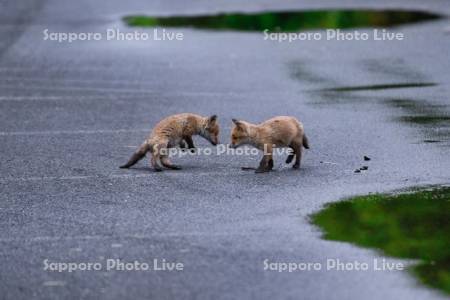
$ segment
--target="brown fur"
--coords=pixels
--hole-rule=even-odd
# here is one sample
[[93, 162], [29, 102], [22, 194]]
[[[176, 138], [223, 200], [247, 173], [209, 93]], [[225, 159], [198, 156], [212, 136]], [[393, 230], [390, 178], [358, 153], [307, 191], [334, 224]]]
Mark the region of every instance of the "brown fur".
[[216, 114], [210, 117], [203, 117], [199, 115], [188, 113], [184, 113], [170, 116], [160, 121], [154, 128], [148, 138], [132, 156], [126, 164], [119, 168], [129, 168], [145, 156], [148, 151], [152, 153], [151, 164], [156, 171], [162, 171], [162, 166], [172, 169], [181, 169], [178, 166], [171, 164], [166, 153], [164, 153], [168, 148], [172, 148], [180, 145], [183, 148], [187, 147], [194, 149], [192, 138], [193, 135], [200, 135], [209, 141], [214, 145], [218, 144], [219, 127]]
[[270, 171], [273, 167], [273, 157], [272, 153], [274, 147], [290, 147], [294, 152], [287, 157], [286, 163], [290, 163], [295, 158], [294, 169], [299, 169], [300, 165], [303, 147], [309, 150], [309, 143], [304, 131], [303, 124], [294, 117], [286, 116], [278, 116], [257, 125], [244, 121], [233, 119], [235, 125], [231, 134], [231, 147], [236, 148], [242, 145], [251, 145], [265, 152], [259, 166], [256, 170], [257, 173]]

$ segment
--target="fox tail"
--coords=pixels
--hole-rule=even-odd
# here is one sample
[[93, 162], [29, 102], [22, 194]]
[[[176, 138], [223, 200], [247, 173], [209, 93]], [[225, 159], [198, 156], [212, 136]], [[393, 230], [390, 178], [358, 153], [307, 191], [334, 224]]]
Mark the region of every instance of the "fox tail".
[[310, 149], [310, 147], [308, 139], [306, 135], [304, 133], [302, 143], [303, 143], [303, 147], [306, 149]]
[[145, 157], [146, 153], [150, 150], [150, 147], [148, 143], [146, 142], [145, 141], [131, 157], [127, 163], [119, 167], [122, 168], [128, 168], [132, 166], [138, 162], [140, 160]]

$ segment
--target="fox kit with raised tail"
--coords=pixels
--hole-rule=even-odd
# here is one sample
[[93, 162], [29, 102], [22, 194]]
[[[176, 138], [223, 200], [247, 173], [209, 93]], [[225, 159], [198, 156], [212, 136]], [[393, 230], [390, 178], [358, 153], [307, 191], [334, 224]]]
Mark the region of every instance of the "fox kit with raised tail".
[[186, 149], [186, 144], [190, 149], [194, 149], [192, 135], [200, 135], [214, 145], [218, 144], [219, 127], [216, 114], [210, 117], [204, 117], [199, 115], [188, 113], [183, 113], [170, 116], [162, 120], [155, 126], [150, 135], [133, 155], [125, 165], [120, 166], [120, 168], [128, 168], [132, 166], [145, 156], [147, 152], [151, 152], [151, 164], [155, 171], [162, 171], [162, 166], [171, 169], [177, 170], [182, 169], [178, 166], [174, 165], [169, 161], [167, 149], [179, 146]]
[[[268, 120], [260, 124], [254, 124], [244, 121], [233, 119], [234, 127], [231, 134], [231, 147], [236, 148], [243, 145], [251, 145], [263, 151], [264, 155], [259, 165], [255, 170], [256, 173], [269, 172], [273, 167], [273, 147], [290, 147], [292, 151], [287, 158], [286, 163], [289, 164], [295, 159], [293, 169], [299, 169], [300, 165], [303, 147], [309, 150], [309, 145], [302, 123], [293, 117], [287, 116], [279, 116]], [[252, 168], [242, 168], [245, 169], [254, 169]]]

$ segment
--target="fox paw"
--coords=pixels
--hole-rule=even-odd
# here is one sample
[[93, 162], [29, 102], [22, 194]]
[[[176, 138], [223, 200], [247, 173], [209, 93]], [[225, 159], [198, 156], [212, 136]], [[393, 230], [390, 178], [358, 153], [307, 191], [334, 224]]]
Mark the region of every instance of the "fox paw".
[[287, 164], [291, 163], [294, 157], [293, 153], [292, 155], [291, 153], [287, 158], [285, 162]]
[[165, 166], [168, 168], [172, 170], [182, 170], [182, 167], [175, 165], [171, 165], [169, 166]]

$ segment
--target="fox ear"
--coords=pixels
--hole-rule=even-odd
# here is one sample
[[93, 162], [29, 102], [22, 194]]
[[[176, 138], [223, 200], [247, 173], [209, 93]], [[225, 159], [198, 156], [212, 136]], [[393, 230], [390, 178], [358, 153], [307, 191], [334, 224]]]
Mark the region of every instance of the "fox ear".
[[208, 121], [210, 124], [216, 122], [217, 120], [217, 115], [213, 115], [209, 117]]
[[236, 126], [241, 126], [244, 124], [242, 122], [238, 120], [233, 118], [232, 121]]

